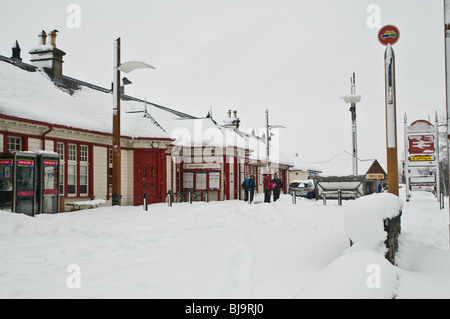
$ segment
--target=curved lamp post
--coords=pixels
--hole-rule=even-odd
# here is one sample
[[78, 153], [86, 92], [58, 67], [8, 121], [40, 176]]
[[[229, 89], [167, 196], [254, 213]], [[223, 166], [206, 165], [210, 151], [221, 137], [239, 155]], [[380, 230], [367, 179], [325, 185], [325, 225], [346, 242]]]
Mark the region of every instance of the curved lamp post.
[[269, 121], [268, 110], [265, 111], [266, 115], [266, 169], [268, 174], [270, 170], [269, 168], [270, 166], [269, 155], [270, 157], [270, 146], [269, 144], [271, 140], [271, 134], [270, 130], [276, 128], [286, 128], [285, 126], [279, 125], [269, 125]]
[[361, 95], [356, 95], [355, 88], [355, 73], [353, 73], [353, 77], [351, 79], [351, 96], [345, 96], [341, 97], [344, 101], [346, 103], [351, 105], [350, 109], [352, 121], [352, 140], [353, 148], [352, 171], [354, 176], [358, 176], [358, 172], [357, 151], [357, 137], [356, 114], [356, 103], [359, 103], [361, 99]]
[[[112, 143], [113, 148], [112, 169], [112, 205], [121, 205], [121, 158], [120, 135], [120, 98], [122, 86], [120, 86], [120, 71], [128, 73], [141, 68], [149, 68], [154, 69], [154, 67], [142, 62], [136, 61], [132, 61], [121, 64], [120, 61], [120, 37], [114, 41], [113, 83], [113, 139]], [[131, 84], [131, 82], [124, 78], [124, 85]]]

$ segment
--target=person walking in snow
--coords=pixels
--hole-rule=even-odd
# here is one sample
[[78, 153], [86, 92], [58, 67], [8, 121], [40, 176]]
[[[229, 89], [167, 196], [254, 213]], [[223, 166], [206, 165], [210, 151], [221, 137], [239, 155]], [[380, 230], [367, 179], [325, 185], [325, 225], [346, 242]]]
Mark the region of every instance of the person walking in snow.
[[254, 175], [251, 175], [249, 181], [248, 179], [247, 187], [248, 185], [248, 190], [250, 198], [250, 203], [252, 203], [254, 195], [255, 185]]
[[250, 175], [247, 175], [244, 180], [241, 186], [243, 186], [242, 187], [244, 191], [244, 201], [246, 201], [247, 203], [249, 196], [249, 185]]
[[270, 203], [271, 192], [270, 183], [270, 178], [267, 174], [263, 174], [263, 178], [264, 196], [264, 202], [266, 203]]
[[274, 183], [275, 185], [273, 189], [273, 198], [274, 202], [279, 199], [281, 190], [283, 185], [281, 179], [279, 179], [277, 173], [275, 173], [274, 178], [275, 179], [272, 179], [271, 183]]

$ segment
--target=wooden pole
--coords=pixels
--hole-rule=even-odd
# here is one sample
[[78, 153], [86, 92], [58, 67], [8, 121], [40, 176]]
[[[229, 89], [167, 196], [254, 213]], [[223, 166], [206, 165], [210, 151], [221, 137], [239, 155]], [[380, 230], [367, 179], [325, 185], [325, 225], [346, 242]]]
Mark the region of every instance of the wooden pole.
[[120, 65], [120, 37], [115, 41], [114, 50], [114, 68], [113, 97], [114, 102], [113, 115], [113, 143], [112, 174], [112, 205], [121, 206], [121, 157], [120, 134], [120, 71], [117, 69]]
[[385, 52], [385, 93], [386, 131], [387, 157], [387, 172], [388, 176], [387, 180], [388, 184], [388, 192], [397, 196], [399, 196], [398, 165], [397, 142], [396, 111], [395, 65], [395, 56], [391, 45], [389, 43]]

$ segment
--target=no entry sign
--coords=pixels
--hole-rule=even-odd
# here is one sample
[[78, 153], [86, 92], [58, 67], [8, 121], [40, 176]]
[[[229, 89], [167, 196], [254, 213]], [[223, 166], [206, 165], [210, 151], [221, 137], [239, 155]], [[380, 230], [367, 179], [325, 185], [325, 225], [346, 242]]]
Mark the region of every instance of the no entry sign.
[[387, 25], [383, 27], [379, 31], [378, 35], [378, 39], [380, 43], [386, 46], [389, 44], [393, 45], [394, 44], [398, 41], [400, 34], [398, 28], [392, 25]]

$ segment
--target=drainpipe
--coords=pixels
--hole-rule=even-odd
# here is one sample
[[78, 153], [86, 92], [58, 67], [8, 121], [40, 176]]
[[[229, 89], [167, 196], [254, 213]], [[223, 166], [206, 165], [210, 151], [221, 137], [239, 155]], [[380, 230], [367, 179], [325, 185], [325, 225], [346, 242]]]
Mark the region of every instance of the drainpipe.
[[53, 129], [53, 125], [50, 124], [49, 127], [49, 129], [43, 133], [41, 139], [42, 137], [42, 149], [45, 150], [45, 141], [46, 135], [52, 131]]

